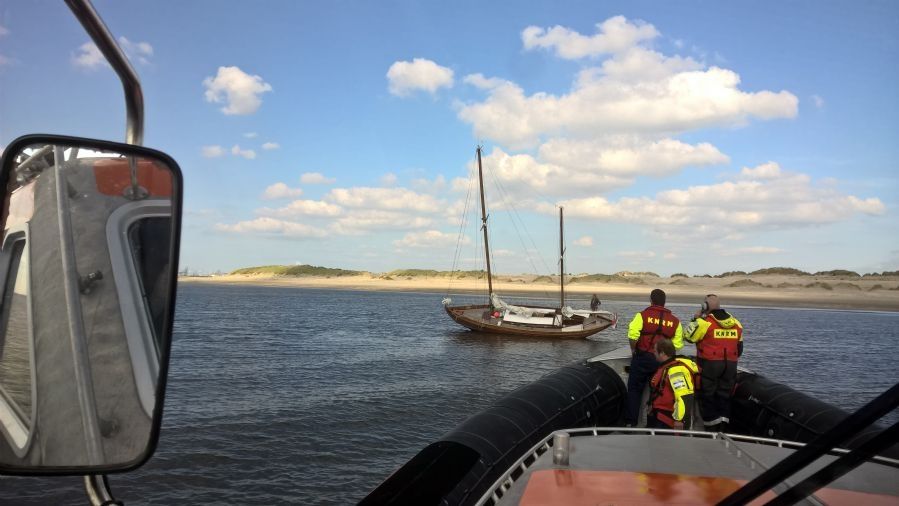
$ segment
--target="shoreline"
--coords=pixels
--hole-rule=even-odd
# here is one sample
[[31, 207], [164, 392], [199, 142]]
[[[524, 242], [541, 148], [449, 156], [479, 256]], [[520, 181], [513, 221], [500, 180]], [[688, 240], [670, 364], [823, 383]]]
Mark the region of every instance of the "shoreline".
[[[665, 289], [669, 304], [698, 305], [707, 293], [717, 293], [722, 299], [722, 305], [774, 308], [784, 307], [791, 308], [864, 311], [899, 312], [899, 278], [881, 278], [803, 277], [778, 275], [731, 278], [674, 278], [636, 277], [634, 283], [573, 283], [565, 287], [566, 295], [574, 299], [583, 299], [583, 306], [594, 292], [602, 300], [631, 301], [648, 300], [648, 292], [654, 288]], [[446, 278], [412, 277], [405, 279], [385, 279], [369, 275], [334, 277], [292, 277], [269, 275], [227, 275], [204, 277], [178, 277], [178, 283], [197, 284], [240, 285], [359, 291], [408, 292], [446, 294], [449, 286], [451, 295], [477, 295], [486, 292], [486, 283], [482, 280], [463, 279], [450, 282]], [[555, 297], [559, 290], [558, 284], [533, 282], [521, 277], [500, 276], [493, 284], [496, 292], [509, 297], [546, 296]]]

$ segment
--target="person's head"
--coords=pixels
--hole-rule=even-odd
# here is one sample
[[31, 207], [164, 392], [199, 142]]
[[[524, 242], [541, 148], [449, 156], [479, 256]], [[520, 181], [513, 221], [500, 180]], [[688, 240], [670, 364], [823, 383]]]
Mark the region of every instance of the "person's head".
[[652, 290], [650, 294], [650, 300], [653, 305], [664, 306], [666, 302], [666, 295], [664, 291], [658, 288]]
[[718, 296], [714, 294], [708, 294], [705, 299], [704, 302], [706, 306], [706, 311], [709, 312], [720, 309], [720, 302]]
[[656, 341], [655, 348], [655, 356], [658, 361], [662, 362], [667, 360], [675, 356], [675, 349], [673, 344], [671, 340], [667, 338], [661, 338]]

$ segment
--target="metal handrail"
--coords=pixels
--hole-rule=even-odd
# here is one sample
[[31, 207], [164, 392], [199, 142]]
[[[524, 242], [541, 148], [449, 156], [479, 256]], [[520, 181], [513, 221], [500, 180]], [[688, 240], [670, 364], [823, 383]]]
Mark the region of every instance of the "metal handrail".
[[[583, 427], [556, 431], [541, 440], [510, 466], [508, 471], [499, 477], [487, 490], [475, 504], [481, 506], [491, 499], [495, 505], [518, 478], [511, 478], [519, 468], [523, 472], [536, 462], [538, 458], [551, 447], [549, 443], [555, 434], [563, 432], [573, 436], [601, 436], [624, 433], [632, 435], [684, 435], [715, 440], [729, 439], [735, 441], [756, 443], [783, 448], [799, 449], [807, 444], [793, 441], [734, 434], [726, 434], [692, 430], [662, 429], [653, 428], [597, 427]], [[869, 460], [882, 464], [899, 467], [899, 460], [880, 456], [874, 456]], [[850, 450], [842, 448], [833, 448], [827, 453], [840, 455], [849, 454]], [[524, 464], [531, 458], [530, 464]]]

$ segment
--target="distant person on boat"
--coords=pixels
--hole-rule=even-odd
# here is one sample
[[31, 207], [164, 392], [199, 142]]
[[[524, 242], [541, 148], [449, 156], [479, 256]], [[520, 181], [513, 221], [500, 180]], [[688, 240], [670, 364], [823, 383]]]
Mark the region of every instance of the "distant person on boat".
[[655, 345], [655, 356], [660, 365], [650, 381], [650, 396], [648, 404], [650, 410], [647, 419], [647, 428], [657, 428], [691, 429], [694, 398], [695, 381], [699, 372], [699, 366], [687, 357], [676, 357], [676, 351], [670, 339], [659, 339]]
[[700, 309], [695, 313], [685, 335], [687, 340], [696, 344], [701, 376], [698, 395], [700, 403], [700, 411], [707, 430], [714, 432], [725, 432], [729, 423], [730, 405], [731, 397], [736, 381], [738, 359], [743, 351], [743, 328], [740, 322], [721, 307], [719, 298], [713, 294], [708, 294]]
[[593, 294], [591, 299], [590, 302], [590, 307], [591, 311], [595, 311], [598, 310], [599, 306], [601, 305], [601, 301], [600, 300], [596, 294]]
[[679, 319], [665, 307], [666, 295], [662, 289], [653, 289], [650, 294], [651, 306], [636, 314], [629, 325], [628, 334], [632, 355], [628, 379], [627, 406], [624, 422], [629, 426], [636, 426], [643, 391], [647, 383], [660, 366], [655, 356], [655, 343], [662, 339], [670, 339], [676, 351], [683, 347], [683, 330]]

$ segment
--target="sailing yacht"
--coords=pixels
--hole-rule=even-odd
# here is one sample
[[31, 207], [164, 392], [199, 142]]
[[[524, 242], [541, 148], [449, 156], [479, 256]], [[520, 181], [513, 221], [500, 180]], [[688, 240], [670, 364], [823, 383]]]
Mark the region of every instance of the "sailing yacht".
[[607, 311], [595, 310], [577, 310], [565, 305], [564, 274], [564, 211], [560, 207], [560, 302], [558, 307], [528, 306], [512, 305], [502, 300], [494, 290], [491, 267], [483, 172], [480, 146], [477, 147], [477, 154], [481, 212], [481, 217], [487, 275], [489, 303], [473, 305], [452, 305], [452, 300], [448, 298], [443, 299], [444, 309], [454, 321], [474, 331], [524, 337], [555, 338], [585, 338], [601, 331], [615, 324], [618, 316]]

